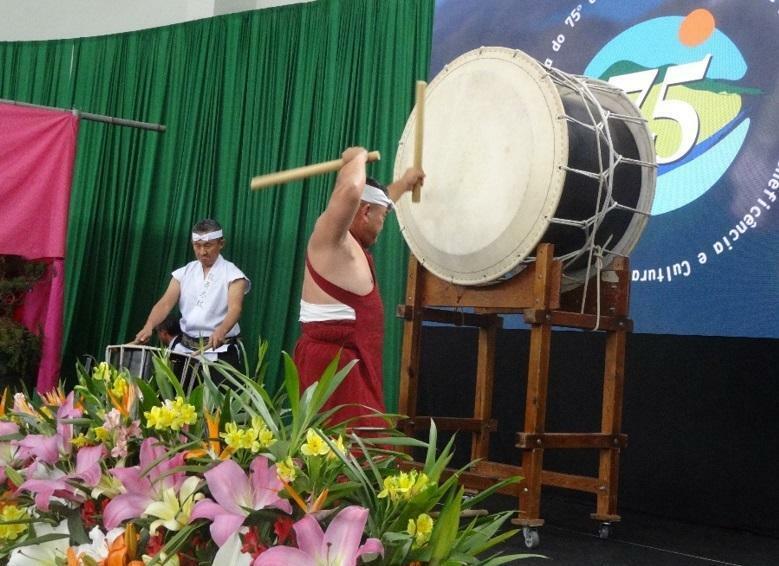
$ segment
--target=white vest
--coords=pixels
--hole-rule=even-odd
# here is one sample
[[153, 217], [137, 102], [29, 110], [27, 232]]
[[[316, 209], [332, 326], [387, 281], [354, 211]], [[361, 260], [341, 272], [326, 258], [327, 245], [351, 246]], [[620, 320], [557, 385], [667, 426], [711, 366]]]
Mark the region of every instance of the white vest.
[[[224, 320], [228, 309], [228, 288], [231, 282], [241, 279], [247, 279], [246, 294], [250, 289], [251, 283], [244, 273], [232, 263], [226, 260], [220, 255], [209, 271], [207, 277], [203, 276], [202, 264], [196, 260], [172, 272], [172, 277], [180, 283], [179, 307], [182, 317], [180, 323], [182, 332], [196, 338], [210, 336], [215, 328]], [[226, 337], [237, 336], [240, 332], [240, 327], [237, 322], [227, 333]], [[216, 351], [225, 351], [228, 346], [223, 346]]]

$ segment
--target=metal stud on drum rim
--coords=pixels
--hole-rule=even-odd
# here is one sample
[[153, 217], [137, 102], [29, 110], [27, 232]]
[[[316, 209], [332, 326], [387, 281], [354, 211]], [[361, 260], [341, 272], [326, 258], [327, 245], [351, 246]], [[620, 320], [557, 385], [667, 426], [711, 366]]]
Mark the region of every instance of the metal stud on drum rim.
[[[405, 196], [397, 203], [398, 219], [403, 234], [412, 252], [424, 267], [441, 279], [464, 285], [494, 284], [523, 270], [538, 243], [561, 226], [575, 226], [583, 243], [559, 256], [569, 269], [565, 274], [564, 287], [575, 287], [588, 277], [592, 265], [606, 266], [614, 255], [628, 255], [644, 227], [654, 193], [654, 148], [643, 117], [622, 92], [602, 82], [547, 69], [520, 51], [488, 46], [462, 55], [444, 68], [428, 86], [425, 101], [425, 183], [420, 204]], [[571, 181], [594, 184], [598, 202], [587, 218], [564, 218], [556, 215]], [[626, 205], [613, 200], [611, 187], [616, 167], [638, 167], [641, 193]], [[583, 128], [595, 146], [600, 169], [584, 172], [570, 166], [569, 159], [575, 163], [577, 147], [570, 147], [569, 137]], [[396, 177], [411, 164], [416, 116], [412, 111], [403, 133], [395, 162]], [[626, 210], [632, 217], [623, 221], [618, 239], [596, 234], [606, 214], [620, 214]], [[615, 128], [614, 119], [634, 142], [624, 158], [613, 149], [609, 137]], [[582, 96], [569, 96], [574, 90]]]

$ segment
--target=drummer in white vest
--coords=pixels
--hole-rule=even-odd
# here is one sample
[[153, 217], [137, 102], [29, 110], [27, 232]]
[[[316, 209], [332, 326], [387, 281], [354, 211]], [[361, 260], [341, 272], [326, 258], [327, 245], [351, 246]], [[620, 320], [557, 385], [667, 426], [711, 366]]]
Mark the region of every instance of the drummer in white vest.
[[177, 303], [181, 314], [181, 339], [175, 346], [174, 351], [184, 353], [201, 353], [208, 359], [220, 359], [237, 366], [240, 361], [238, 342], [240, 335], [239, 319], [241, 315], [244, 295], [250, 291], [250, 281], [240, 269], [220, 255], [225, 243], [221, 225], [213, 219], [205, 219], [196, 223], [192, 230], [192, 245], [197, 259], [174, 271], [167, 290], [151, 310], [145, 324], [135, 337], [135, 342], [143, 344], [148, 342], [156, 326], [164, 319]]

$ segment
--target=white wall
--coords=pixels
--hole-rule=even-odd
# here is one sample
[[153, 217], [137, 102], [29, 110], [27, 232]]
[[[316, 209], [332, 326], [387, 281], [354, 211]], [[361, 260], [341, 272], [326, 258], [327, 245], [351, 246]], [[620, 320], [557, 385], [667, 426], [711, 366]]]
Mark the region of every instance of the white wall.
[[0, 0], [0, 41], [39, 40], [103, 35], [156, 27], [230, 13], [314, 0]]

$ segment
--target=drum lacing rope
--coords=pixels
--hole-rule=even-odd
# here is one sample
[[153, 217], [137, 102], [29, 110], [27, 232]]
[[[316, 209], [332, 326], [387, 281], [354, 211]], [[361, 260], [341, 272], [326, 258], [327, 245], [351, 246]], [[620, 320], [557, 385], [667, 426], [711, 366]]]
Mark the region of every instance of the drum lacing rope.
[[[591, 255], [595, 257], [596, 277], [596, 323], [592, 330], [595, 331], [599, 330], [601, 314], [601, 280], [602, 272], [605, 266], [604, 251], [609, 253], [606, 247], [612, 239], [612, 235], [603, 246], [594, 246]], [[585, 308], [586, 298], [589, 282], [589, 270], [590, 266], [588, 265], [587, 277], [584, 283], [580, 311], [583, 315]]]
[[[608, 110], [604, 109], [592, 92], [586, 78], [573, 76], [568, 82], [568, 86], [577, 92], [583, 100], [586, 109], [591, 121], [594, 125], [591, 129], [595, 132], [599, 173], [585, 172], [579, 173], [598, 180], [597, 208], [594, 215], [586, 223], [584, 228], [587, 235], [586, 242], [590, 251], [588, 257], [585, 282], [589, 280], [591, 271], [594, 252], [596, 247], [595, 240], [600, 226], [608, 212], [614, 209], [615, 201], [613, 197], [613, 174], [616, 167], [621, 161], [621, 156], [615, 153], [610, 130], [607, 126], [610, 114]], [[606, 146], [610, 149], [608, 166], [604, 167], [601, 139], [605, 140]], [[599, 247], [600, 261], [603, 261], [602, 255], [603, 249]], [[598, 115], [596, 119], [592, 106]]]
[[[623, 157], [615, 152], [610, 130], [607, 126], [610, 115], [609, 111], [604, 109], [600, 103], [590, 90], [589, 85], [584, 78], [578, 77], [576, 81], [577, 86], [581, 88], [581, 98], [588, 97], [600, 116], [597, 121], [589, 104], [584, 100], [585, 106], [592, 122], [597, 125], [593, 128], [596, 133], [598, 164], [600, 170], [596, 212], [587, 224], [589, 252], [586, 271], [582, 293], [580, 313], [585, 311], [587, 293], [594, 258], [594, 264], [596, 271], [596, 324], [592, 331], [597, 331], [600, 325], [601, 309], [601, 276], [605, 263], [605, 253], [609, 253], [608, 246], [613, 236], [612, 234], [602, 246], [595, 243], [595, 238], [602, 222], [606, 215], [620, 205], [613, 197], [613, 180], [615, 167], [623, 162]], [[604, 171], [603, 157], [601, 149], [601, 137], [605, 140], [607, 146], [610, 150], [608, 167]], [[605, 198], [603, 198], [604, 187], [606, 191]]]
[[[604, 265], [603, 250], [600, 246], [596, 246], [595, 256], [596, 272], [596, 324], [592, 330], [595, 331], [599, 330], [600, 319], [601, 315], [601, 275]], [[582, 312], [584, 309], [584, 297], [582, 303]], [[586, 282], [585, 284], [585, 290], [586, 288]]]

